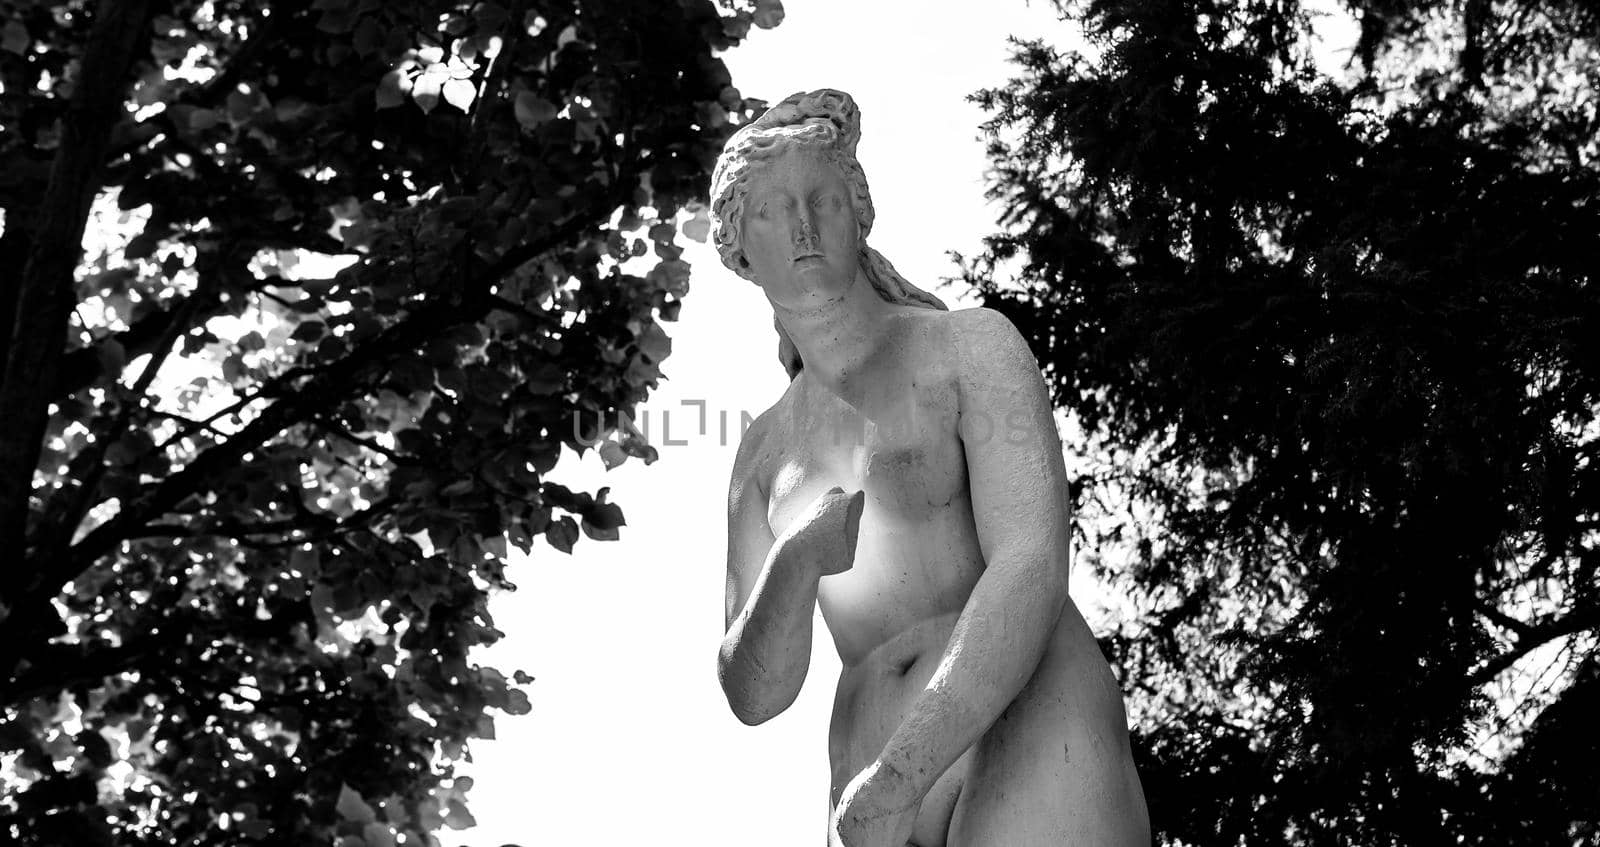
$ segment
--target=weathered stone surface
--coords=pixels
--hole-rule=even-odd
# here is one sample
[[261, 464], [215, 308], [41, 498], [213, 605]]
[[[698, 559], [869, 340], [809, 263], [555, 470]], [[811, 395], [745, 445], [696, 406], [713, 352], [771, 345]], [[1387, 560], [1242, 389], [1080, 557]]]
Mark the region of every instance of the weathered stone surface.
[[849, 95], [826, 89], [789, 97], [729, 140], [711, 190], [714, 238], [726, 265], [761, 288], [773, 306], [790, 387], [780, 401], [757, 418], [740, 445], [730, 483], [727, 625], [718, 668], [731, 708], [746, 723], [760, 723], [791, 705], [808, 667], [813, 603], [819, 605], [843, 665], [828, 739], [832, 773], [830, 843], [856, 847], [1028, 847], [1032, 845], [1148, 845], [1149, 831], [1142, 791], [1132, 763], [1121, 692], [1079, 611], [1067, 594], [1072, 503], [1046, 390], [1031, 352], [1006, 317], [984, 308], [949, 312], [939, 300], [905, 281], [866, 241], [874, 211], [855, 152], [860, 117]]

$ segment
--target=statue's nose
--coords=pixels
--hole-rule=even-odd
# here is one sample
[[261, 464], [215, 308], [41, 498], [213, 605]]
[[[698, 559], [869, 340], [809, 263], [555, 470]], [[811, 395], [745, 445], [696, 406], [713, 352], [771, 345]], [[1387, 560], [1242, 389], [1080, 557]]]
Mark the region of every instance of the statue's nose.
[[809, 220], [802, 217], [798, 222], [793, 231], [794, 242], [796, 246], [807, 246], [815, 244], [817, 239], [816, 233]]

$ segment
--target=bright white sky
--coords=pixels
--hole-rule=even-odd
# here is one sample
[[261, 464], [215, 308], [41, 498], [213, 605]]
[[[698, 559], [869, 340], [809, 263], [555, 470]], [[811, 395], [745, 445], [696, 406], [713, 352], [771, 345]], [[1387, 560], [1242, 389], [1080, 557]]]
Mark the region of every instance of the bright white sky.
[[[665, 843], [815, 847], [824, 843], [828, 784], [826, 732], [838, 662], [819, 619], [810, 677], [795, 706], [762, 727], [745, 727], [729, 712], [717, 682], [714, 659], [723, 631], [726, 491], [741, 410], [754, 415], [774, 403], [788, 383], [776, 355], [771, 311], [757, 288], [723, 268], [709, 245], [693, 244], [686, 253], [695, 275], [664, 370], [669, 378], [649, 403], [651, 436], [662, 457], [651, 467], [633, 459], [608, 474], [592, 452], [579, 462], [568, 456], [556, 470], [557, 480], [585, 491], [608, 485], [628, 518], [618, 542], [580, 541], [572, 558], [543, 545], [507, 570], [521, 589], [492, 603], [496, 624], [508, 637], [478, 661], [534, 675], [531, 715], [498, 720], [498, 740], [475, 744], [470, 799], [478, 827], [442, 835], [445, 845], [612, 845]], [[742, 93], [774, 103], [795, 91], [831, 87], [851, 92], [863, 112], [863, 136], [858, 152], [872, 189], [878, 216], [870, 240], [912, 282], [933, 290], [954, 307], [973, 305], [937, 283], [955, 272], [945, 251], [976, 254], [996, 215], [983, 198], [986, 158], [976, 130], [985, 115], [964, 97], [1010, 77], [1008, 35], [1043, 36], [1063, 48], [1077, 38], [1076, 26], [1058, 23], [1048, 3], [1002, 0], [978, 12], [971, 3], [942, 0], [862, 3], [849, 0], [788, 0], [788, 20], [772, 31], [758, 31], [725, 58]], [[705, 400], [711, 420], [704, 436], [686, 400]], [[670, 437], [687, 445], [668, 446], [661, 428], [661, 413], [670, 412]], [[720, 412], [727, 412], [730, 434], [725, 444], [718, 438]], [[1074, 583], [1079, 602], [1093, 588]]]

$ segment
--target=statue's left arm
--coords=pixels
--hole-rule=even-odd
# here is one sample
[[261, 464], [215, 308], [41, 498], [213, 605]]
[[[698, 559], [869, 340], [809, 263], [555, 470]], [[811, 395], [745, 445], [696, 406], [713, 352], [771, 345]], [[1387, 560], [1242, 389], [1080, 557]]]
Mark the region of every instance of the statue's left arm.
[[986, 567], [959, 617], [942, 658], [926, 688], [860, 781], [882, 780], [887, 797], [916, 805], [949, 767], [986, 732], [1034, 674], [1068, 598], [1071, 495], [1047, 392], [1034, 357], [1009, 319], [989, 309], [974, 309], [951, 313], [952, 340], [959, 357], [957, 371], [961, 432], [977, 534]]

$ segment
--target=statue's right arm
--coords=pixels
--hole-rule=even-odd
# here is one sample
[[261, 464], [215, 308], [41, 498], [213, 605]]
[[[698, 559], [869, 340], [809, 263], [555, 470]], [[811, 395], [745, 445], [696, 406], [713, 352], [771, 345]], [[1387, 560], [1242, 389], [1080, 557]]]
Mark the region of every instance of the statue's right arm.
[[[840, 568], [828, 566], [822, 553], [829, 546], [807, 538], [824, 524], [836, 522], [840, 508], [812, 509], [779, 538], [773, 536], [767, 520], [768, 495], [761, 488], [756, 460], [761, 435], [753, 425], [739, 447], [729, 488], [728, 511], [729, 528], [725, 617], [726, 633], [719, 652], [718, 667], [720, 681], [733, 713], [746, 724], [757, 725], [783, 712], [795, 701], [809, 668], [813, 615], [821, 576]], [[849, 495], [829, 493], [818, 504], [847, 500]]]

